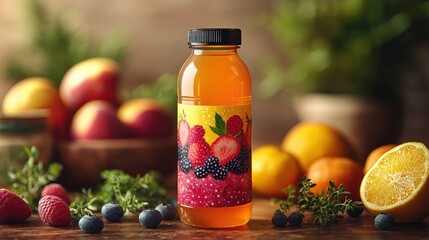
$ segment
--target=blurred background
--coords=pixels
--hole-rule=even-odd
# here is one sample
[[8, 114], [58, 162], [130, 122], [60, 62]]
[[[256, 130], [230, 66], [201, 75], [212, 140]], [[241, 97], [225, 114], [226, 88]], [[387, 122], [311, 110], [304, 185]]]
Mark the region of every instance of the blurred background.
[[[355, 98], [372, 100], [389, 106], [388, 114], [376, 115], [376, 119], [387, 118], [395, 123], [377, 123], [365, 117], [367, 126], [375, 132], [382, 126], [393, 126], [387, 129], [389, 137], [382, 139], [380, 143], [410, 141], [421, 141], [429, 145], [429, 52], [428, 29], [429, 5], [426, 1], [368, 1], [349, 0], [341, 1], [320, 1], [240, 0], [234, 1], [222, 0], [212, 1], [180, 0], [174, 1], [156, 0], [76, 0], [72, 1], [60, 0], [0, 0], [0, 100], [14, 82], [28, 76], [45, 75], [58, 83], [66, 70], [75, 63], [93, 56], [107, 56], [119, 60], [124, 67], [120, 85], [125, 97], [137, 93], [139, 86], [155, 84], [158, 80], [171, 99], [176, 99], [174, 88], [176, 81], [175, 76], [190, 53], [186, 41], [188, 28], [203, 27], [225, 27], [242, 28], [243, 43], [239, 53], [247, 65], [253, 78], [254, 98], [254, 144], [280, 143], [286, 132], [305, 116], [296, 109], [296, 99], [304, 93], [351, 95]], [[329, 120], [337, 115], [318, 113]], [[329, 106], [342, 106], [334, 100]]]

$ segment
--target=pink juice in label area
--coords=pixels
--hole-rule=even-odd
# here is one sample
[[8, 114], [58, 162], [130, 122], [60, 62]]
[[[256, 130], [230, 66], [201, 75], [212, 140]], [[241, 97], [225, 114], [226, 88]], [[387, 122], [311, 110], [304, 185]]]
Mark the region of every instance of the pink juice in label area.
[[251, 131], [252, 127], [251, 96], [252, 91], [250, 74], [246, 66], [237, 53], [238, 47], [241, 43], [241, 31], [237, 29], [189, 29], [188, 34], [188, 43], [192, 53], [181, 69], [178, 82], [178, 209], [181, 220], [188, 225], [206, 228], [222, 228], [238, 226], [245, 224], [249, 221], [252, 209], [251, 160]]

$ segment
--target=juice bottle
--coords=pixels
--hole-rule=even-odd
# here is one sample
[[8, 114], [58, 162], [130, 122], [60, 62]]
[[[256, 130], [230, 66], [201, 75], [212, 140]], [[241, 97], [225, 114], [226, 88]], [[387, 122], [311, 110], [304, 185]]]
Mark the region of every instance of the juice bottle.
[[190, 56], [182, 67], [178, 80], [178, 210], [181, 221], [188, 225], [205, 228], [224, 228], [244, 225], [249, 221], [252, 211], [251, 160], [251, 94], [252, 90], [250, 74], [245, 64], [237, 54], [237, 50], [241, 44], [241, 29], [204, 29], [189, 29], [188, 34], [188, 44], [192, 51]]

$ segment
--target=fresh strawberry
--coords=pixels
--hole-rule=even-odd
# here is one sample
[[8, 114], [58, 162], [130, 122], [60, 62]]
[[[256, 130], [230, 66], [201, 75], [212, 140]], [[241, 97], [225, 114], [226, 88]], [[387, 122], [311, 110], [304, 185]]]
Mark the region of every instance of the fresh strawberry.
[[183, 147], [187, 145], [188, 143], [188, 139], [190, 131], [190, 127], [186, 120], [182, 119], [179, 121], [178, 132], [178, 141], [180, 146]]
[[228, 119], [226, 123], [227, 129], [229, 134], [233, 135], [237, 135], [242, 129], [243, 125], [243, 121], [239, 115], [233, 115]]
[[56, 196], [60, 198], [68, 205], [70, 205], [71, 202], [67, 192], [65, 188], [61, 185], [56, 183], [52, 183], [47, 185], [43, 188], [43, 189], [41, 193], [41, 197], [43, 197], [47, 195], [52, 195]]
[[40, 199], [38, 205], [38, 209], [41, 220], [47, 224], [53, 226], [66, 226], [70, 224], [71, 220], [71, 214], [68, 205], [60, 198], [56, 196], [51, 195], [47, 195]]
[[201, 125], [194, 125], [190, 130], [188, 138], [188, 143], [191, 144], [195, 142], [199, 142], [204, 141], [205, 130], [204, 129]]
[[211, 156], [211, 148], [209, 144], [205, 141], [200, 141], [202, 142], [195, 142], [190, 145], [188, 152], [188, 158], [193, 164], [193, 166], [199, 166], [203, 165], [205, 160]]
[[14, 193], [7, 189], [2, 188], [0, 191], [0, 222], [18, 222], [23, 221], [27, 219], [31, 216], [31, 210], [28, 204], [24, 200]]
[[240, 150], [241, 147], [239, 142], [235, 137], [224, 134], [220, 136], [213, 142], [211, 146], [213, 155], [217, 157], [218, 158], [221, 165], [224, 165], [229, 161], [233, 159], [239, 154]]

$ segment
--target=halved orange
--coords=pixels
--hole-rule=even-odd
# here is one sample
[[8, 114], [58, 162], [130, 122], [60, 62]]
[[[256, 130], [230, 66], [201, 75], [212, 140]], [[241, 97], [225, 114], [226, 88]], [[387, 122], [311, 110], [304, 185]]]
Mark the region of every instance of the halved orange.
[[425, 219], [429, 214], [429, 151], [423, 143], [413, 142], [408, 142], [400, 145], [386, 152], [379, 159], [365, 175], [362, 181], [360, 189], [360, 194], [362, 202], [367, 209], [374, 214], [385, 213], [389, 213], [393, 215], [397, 223], [405, 223], [414, 222]]

